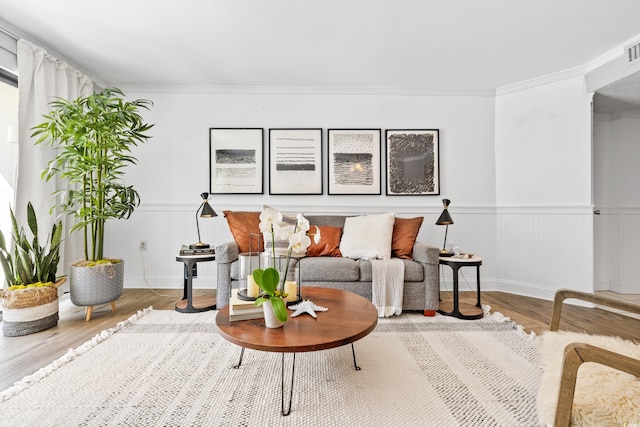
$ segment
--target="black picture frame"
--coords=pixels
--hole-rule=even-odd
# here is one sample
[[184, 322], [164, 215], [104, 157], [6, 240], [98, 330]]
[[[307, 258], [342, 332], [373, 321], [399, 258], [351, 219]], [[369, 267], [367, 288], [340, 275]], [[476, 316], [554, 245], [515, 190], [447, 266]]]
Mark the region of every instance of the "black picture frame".
[[381, 195], [381, 129], [328, 129], [328, 195]]
[[269, 132], [269, 195], [323, 195], [323, 141], [321, 128], [271, 128]]
[[439, 129], [389, 129], [385, 131], [386, 149], [386, 195], [420, 196], [425, 195], [440, 195], [439, 156]]
[[264, 128], [209, 128], [209, 156], [210, 172], [209, 176], [210, 186], [209, 193], [214, 194], [263, 194], [264, 190], [263, 175], [263, 162]]

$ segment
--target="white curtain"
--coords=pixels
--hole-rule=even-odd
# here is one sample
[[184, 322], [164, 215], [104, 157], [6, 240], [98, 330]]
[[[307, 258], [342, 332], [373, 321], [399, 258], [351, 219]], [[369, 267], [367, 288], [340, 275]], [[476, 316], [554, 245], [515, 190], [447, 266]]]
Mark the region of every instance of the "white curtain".
[[[47, 167], [49, 161], [54, 158], [54, 150], [47, 144], [34, 145], [36, 138], [31, 137], [33, 127], [44, 121], [43, 115], [51, 111], [50, 102], [57, 98], [72, 100], [92, 93], [94, 84], [92, 80], [67, 64], [51, 56], [43, 49], [27, 41], [20, 39], [17, 44], [19, 99], [18, 121], [19, 125], [18, 160], [18, 171], [15, 201], [15, 212], [18, 223], [26, 225], [26, 212], [27, 202], [31, 202], [37, 214], [41, 240], [49, 233], [56, 218], [55, 213], [50, 216], [49, 212], [53, 202], [52, 194], [55, 190], [62, 189], [64, 184], [53, 179], [48, 182], [41, 179], [41, 171]], [[59, 274], [68, 269], [68, 264], [82, 257], [82, 247], [78, 247], [79, 239], [75, 236], [68, 236], [69, 227], [65, 217], [59, 217], [63, 222], [63, 234], [65, 241], [63, 245], [59, 267]]]

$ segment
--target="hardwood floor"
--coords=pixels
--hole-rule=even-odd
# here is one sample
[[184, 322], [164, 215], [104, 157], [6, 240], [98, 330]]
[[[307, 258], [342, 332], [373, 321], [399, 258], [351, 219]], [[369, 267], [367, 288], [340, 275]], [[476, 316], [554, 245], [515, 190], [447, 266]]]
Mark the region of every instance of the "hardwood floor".
[[[152, 306], [160, 310], [173, 310], [176, 302], [182, 298], [182, 290], [125, 289], [123, 296], [117, 302], [117, 312], [111, 313], [109, 304], [94, 308], [92, 320], [86, 323], [84, 308], [73, 306], [66, 295], [60, 299], [60, 319], [57, 326], [42, 332], [21, 337], [8, 337], [0, 336], [0, 391], [8, 388], [15, 382], [45, 366], [64, 355], [68, 350], [79, 346], [100, 332], [114, 326], [142, 309]], [[616, 335], [629, 339], [640, 341], [640, 320], [600, 309], [566, 305], [563, 311], [562, 329], [595, 334]], [[482, 303], [490, 305], [493, 311], [500, 312], [522, 326], [528, 332], [539, 334], [548, 329], [553, 302], [539, 299], [486, 290], [482, 294]], [[475, 292], [461, 292], [461, 301], [475, 304]], [[216, 290], [195, 290], [193, 295], [212, 296]], [[441, 296], [442, 300], [451, 299], [451, 292], [442, 291]]]

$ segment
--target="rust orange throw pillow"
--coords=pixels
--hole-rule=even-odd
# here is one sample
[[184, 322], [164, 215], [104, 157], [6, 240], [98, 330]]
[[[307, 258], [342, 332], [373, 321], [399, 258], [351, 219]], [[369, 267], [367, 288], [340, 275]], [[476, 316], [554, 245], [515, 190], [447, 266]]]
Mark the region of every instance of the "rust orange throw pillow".
[[412, 255], [413, 247], [420, 229], [422, 223], [424, 219], [423, 217], [409, 218], [411, 219], [395, 217], [392, 240], [392, 256], [395, 257], [412, 260]]
[[[338, 227], [323, 226], [319, 226], [321, 239], [317, 244], [314, 241], [313, 236], [311, 236], [311, 244], [307, 250], [307, 256], [314, 256], [316, 257], [321, 256], [342, 257], [339, 247], [342, 233], [342, 228]], [[310, 226], [309, 233], [315, 233], [315, 226]]]
[[[260, 234], [260, 230], [259, 226], [260, 222], [260, 212], [252, 212], [232, 211], [228, 211], [223, 211], [224, 216], [227, 220], [231, 232], [237, 244], [238, 244], [240, 253], [251, 251], [250, 242], [250, 233]], [[257, 250], [262, 251], [262, 246]], [[254, 245], [256, 244], [254, 238]]]

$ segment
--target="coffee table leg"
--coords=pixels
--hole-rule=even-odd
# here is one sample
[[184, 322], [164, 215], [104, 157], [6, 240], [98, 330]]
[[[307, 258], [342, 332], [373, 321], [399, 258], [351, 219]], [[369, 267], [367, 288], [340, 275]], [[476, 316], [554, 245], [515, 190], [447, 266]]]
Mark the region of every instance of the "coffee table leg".
[[357, 365], [355, 352], [354, 345], [355, 344], [351, 343], [353, 359], [354, 363], [355, 370], [358, 371], [362, 369]]
[[293, 357], [291, 375], [291, 381], [289, 393], [289, 399], [288, 406], [289, 407], [285, 408], [285, 354], [283, 351], [282, 356], [282, 365], [281, 400], [281, 414], [284, 416], [288, 416], [291, 412], [293, 389], [294, 384], [295, 364], [295, 359], [296, 353], [293, 353]]
[[241, 351], [238, 363], [232, 367], [235, 369], [239, 369], [239, 368], [241, 365], [243, 358], [244, 350], [245, 352], [245, 347], [241, 347]]

